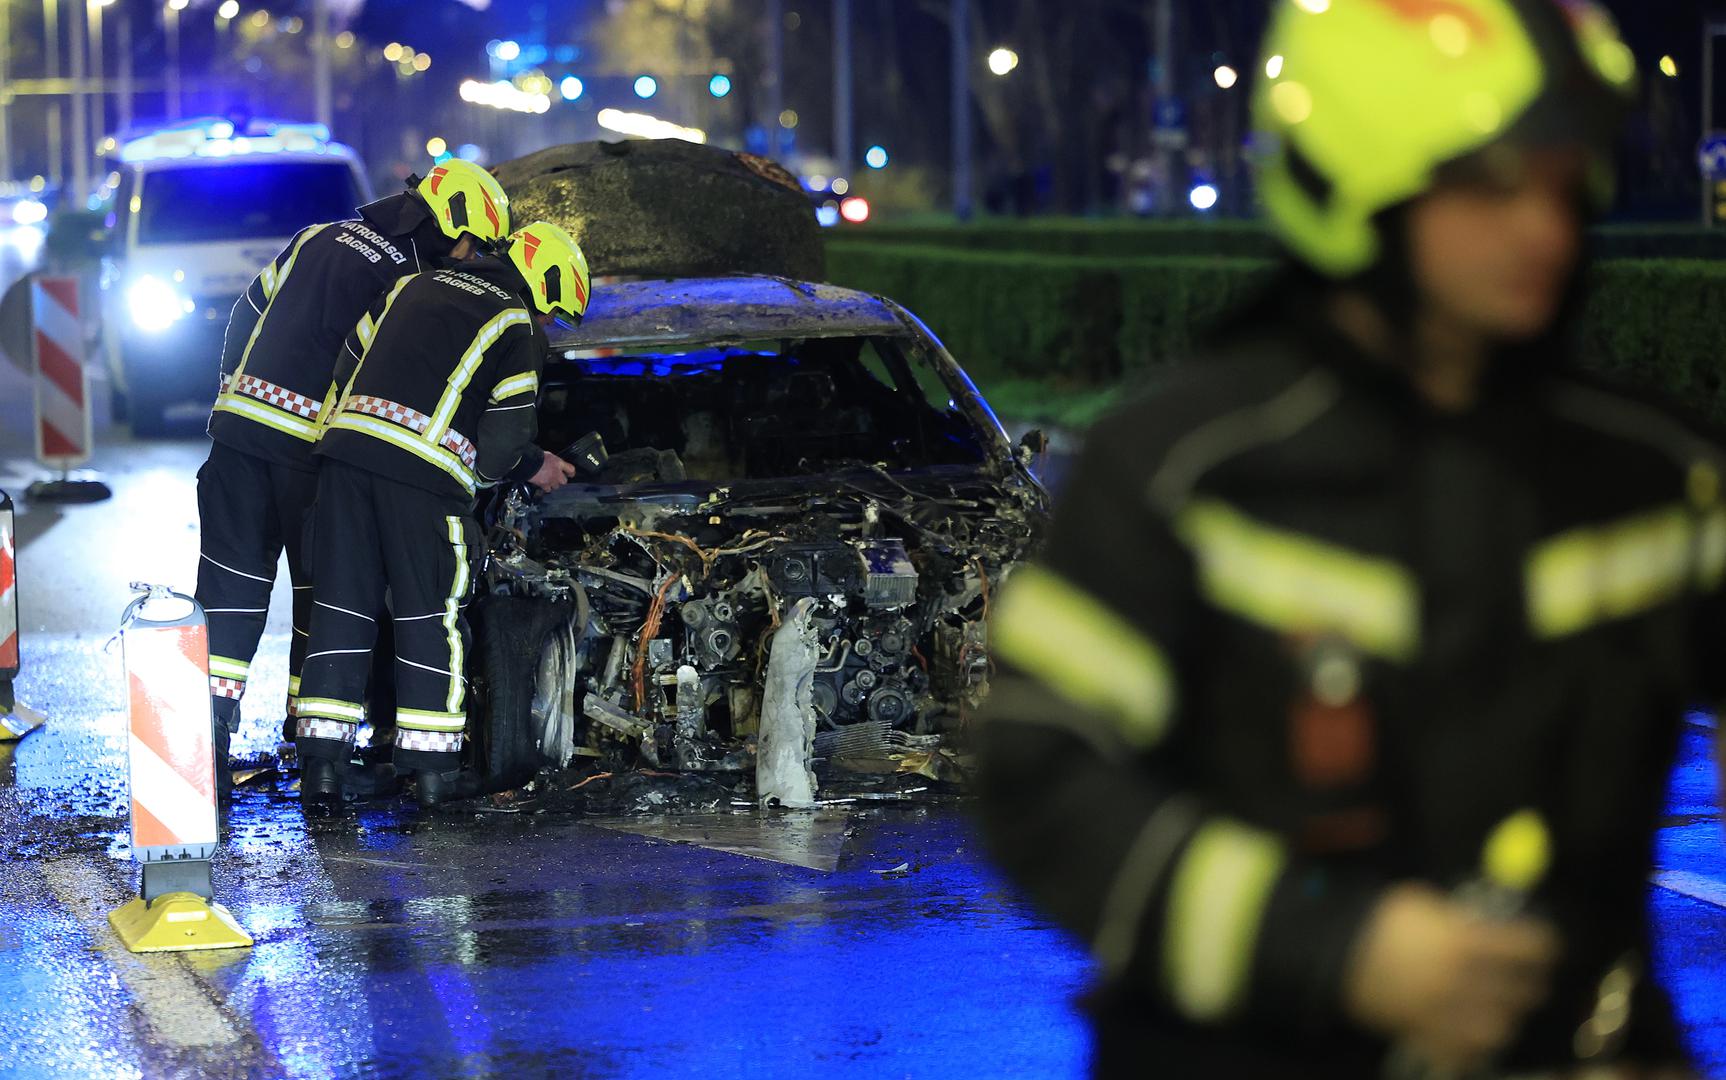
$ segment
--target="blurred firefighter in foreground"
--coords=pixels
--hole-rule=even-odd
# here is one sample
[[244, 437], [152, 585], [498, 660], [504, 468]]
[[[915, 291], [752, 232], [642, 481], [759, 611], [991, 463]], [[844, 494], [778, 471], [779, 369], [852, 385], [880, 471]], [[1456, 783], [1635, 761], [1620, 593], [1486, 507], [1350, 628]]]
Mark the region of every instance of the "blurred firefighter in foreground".
[[334, 406], [332, 374], [345, 338], [378, 297], [400, 278], [476, 254], [476, 242], [495, 242], [508, 232], [508, 201], [492, 176], [468, 162], [454, 160], [438, 166], [408, 190], [365, 205], [356, 219], [305, 228], [253, 282], [232, 311], [221, 362], [221, 389], [208, 426], [213, 448], [197, 476], [202, 549], [195, 596], [209, 614], [211, 691], [216, 719], [218, 776], [228, 786], [227, 747], [240, 719], [239, 705], [263, 629], [278, 561], [285, 548], [294, 592], [287, 735], [291, 737], [312, 606], [311, 582], [301, 534], [316, 488], [315, 446], [322, 416]]
[[559, 319], [578, 324], [588, 307], [591, 284], [586, 259], [576, 242], [554, 224], [534, 223], [509, 237], [505, 251], [452, 268], [403, 279], [360, 321], [334, 374], [342, 388], [316, 451], [322, 462], [311, 533], [315, 607], [299, 706], [297, 749], [302, 763], [302, 797], [310, 806], [340, 801], [364, 706], [368, 663], [381, 619], [393, 617], [397, 700], [394, 763], [399, 773], [416, 772], [418, 801], [431, 807], [453, 793], [465, 728], [468, 630], [464, 611], [482, 547], [472, 509], [476, 490], [500, 483], [532, 483], [544, 492], [566, 484], [575, 466], [535, 446], [539, 381], [548, 343], [541, 326]]
[[1093, 1000], [1099, 1074], [1234, 1077], [1584, 1076], [1689, 1076], [1664, 996], [1650, 977], [1644, 906], [1661, 795], [1686, 707], [1726, 692], [1726, 514], [1718, 449], [1664, 412], [1566, 373], [1567, 305], [1575, 299], [1585, 218], [1611, 195], [1611, 148], [1635, 78], [1633, 58], [1600, 8], [1552, 0], [1281, 0], [1269, 34], [1257, 107], [1265, 206], [1290, 259], [1274, 288], [1156, 394], [1099, 424], [1066, 486], [1045, 555], [1006, 584], [990, 633], [1003, 669], [981, 729], [983, 814], [994, 853], [1038, 902], [1091, 945], [1103, 975]]

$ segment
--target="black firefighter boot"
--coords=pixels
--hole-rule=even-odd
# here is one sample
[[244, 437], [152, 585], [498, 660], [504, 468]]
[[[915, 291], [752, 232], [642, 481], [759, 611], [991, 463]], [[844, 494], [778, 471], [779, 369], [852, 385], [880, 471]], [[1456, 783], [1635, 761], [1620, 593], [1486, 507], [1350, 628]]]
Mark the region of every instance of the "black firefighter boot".
[[296, 741], [297, 754], [300, 764], [301, 801], [304, 810], [326, 812], [340, 808], [346, 793], [346, 782], [349, 771], [347, 760], [352, 751], [349, 745], [334, 740], [315, 738], [301, 738]]

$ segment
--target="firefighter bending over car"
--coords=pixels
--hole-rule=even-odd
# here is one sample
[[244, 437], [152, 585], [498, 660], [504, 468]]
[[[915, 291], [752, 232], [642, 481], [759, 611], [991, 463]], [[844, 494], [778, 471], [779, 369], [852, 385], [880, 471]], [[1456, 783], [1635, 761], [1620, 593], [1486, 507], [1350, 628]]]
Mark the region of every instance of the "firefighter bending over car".
[[229, 787], [227, 748], [240, 719], [240, 703], [263, 629], [279, 558], [285, 549], [294, 592], [287, 732], [291, 738], [312, 607], [309, 561], [301, 539], [316, 487], [315, 447], [322, 422], [335, 405], [332, 375], [345, 338], [377, 300], [399, 279], [477, 254], [479, 244], [495, 242], [508, 233], [508, 200], [498, 183], [480, 167], [456, 159], [433, 168], [424, 181], [410, 181], [411, 189], [360, 207], [358, 219], [306, 227], [255, 279], [233, 309], [221, 359], [221, 388], [208, 425], [213, 446], [197, 477], [202, 549], [195, 595], [209, 618], [211, 688], [220, 787]]
[[1092, 999], [1097, 1075], [1362, 1080], [1692, 1076], [1663, 991], [1652, 978], [1646, 903], [1654, 832], [1685, 709], [1726, 697], [1726, 461], [1716, 443], [1670, 413], [1570, 373], [1569, 345], [1586, 216], [1609, 198], [1617, 127], [1636, 81], [1634, 60], [1603, 9], [1581, 0], [1278, 0], [1256, 105], [1263, 203], [1289, 258], [1270, 290], [1157, 393], [1096, 425], [1062, 492], [1045, 555], [1005, 583], [989, 631], [1001, 672], [979, 725], [982, 812], [993, 851], [1036, 901], [1092, 947], [1103, 979]]
[[415, 773], [420, 805], [434, 806], [455, 792], [466, 720], [469, 635], [464, 611], [482, 546], [473, 507], [476, 490], [500, 483], [532, 483], [544, 492], [564, 485], [575, 467], [536, 446], [538, 383], [548, 344], [541, 326], [559, 319], [578, 324], [587, 309], [591, 284], [586, 259], [574, 239], [553, 224], [534, 223], [509, 236], [505, 252], [400, 280], [355, 328], [336, 367], [340, 401], [321, 419], [320, 472], [311, 532], [314, 605], [299, 702], [297, 738], [304, 802], [325, 807], [342, 799], [364, 705], [368, 666], [380, 620], [393, 616], [397, 705], [393, 763], [398, 774]]

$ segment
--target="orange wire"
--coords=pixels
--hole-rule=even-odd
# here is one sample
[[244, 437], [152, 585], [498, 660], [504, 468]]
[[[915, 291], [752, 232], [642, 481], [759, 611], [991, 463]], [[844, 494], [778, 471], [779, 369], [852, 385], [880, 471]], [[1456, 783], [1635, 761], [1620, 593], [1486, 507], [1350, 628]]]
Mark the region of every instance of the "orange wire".
[[665, 607], [665, 601], [670, 588], [678, 579], [678, 574], [671, 574], [662, 585], [651, 604], [637, 642], [637, 654], [632, 668], [633, 684], [635, 694], [636, 710], [639, 714], [645, 705], [645, 674], [648, 644], [657, 634]]

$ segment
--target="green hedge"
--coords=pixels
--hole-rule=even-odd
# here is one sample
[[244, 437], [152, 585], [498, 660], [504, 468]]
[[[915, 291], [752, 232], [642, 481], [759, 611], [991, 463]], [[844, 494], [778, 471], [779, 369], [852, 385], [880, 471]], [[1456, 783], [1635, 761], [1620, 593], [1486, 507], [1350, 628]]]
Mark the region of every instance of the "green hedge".
[[[1044, 421], [1090, 417], [1122, 387], [1161, 365], [1190, 357], [1196, 335], [1264, 282], [1273, 265], [1266, 260], [1209, 258], [1110, 259], [835, 242], [828, 245], [828, 280], [893, 297], [924, 319], [1003, 411], [1014, 418]], [[1726, 263], [1700, 260], [1610, 260], [1595, 265], [1579, 340], [1584, 363], [1605, 373], [1669, 393], [1719, 420], [1726, 421]]]
[[[1157, 222], [1132, 219], [1051, 219], [991, 220], [975, 224], [875, 225], [843, 229], [831, 234], [830, 248], [864, 243], [891, 246], [934, 246], [955, 249], [1107, 258], [1212, 256], [1236, 258], [1264, 258], [1273, 256], [1275, 245], [1260, 221], [1222, 219]], [[1598, 258], [1726, 258], [1726, 229], [1708, 229], [1686, 224], [1658, 225], [1630, 224], [1602, 226], [1590, 232], [1593, 252]]]

